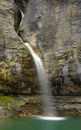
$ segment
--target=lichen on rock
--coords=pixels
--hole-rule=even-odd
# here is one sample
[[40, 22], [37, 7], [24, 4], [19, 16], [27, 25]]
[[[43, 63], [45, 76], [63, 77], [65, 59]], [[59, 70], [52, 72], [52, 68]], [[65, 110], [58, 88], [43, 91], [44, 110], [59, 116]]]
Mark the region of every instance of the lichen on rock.
[[[81, 69], [80, 55], [81, 43], [81, 39], [80, 35], [81, 33], [80, 29], [81, 25], [81, 15], [80, 0], [75, 1], [77, 0], [69, 1], [71, 0], [66, 1], [62, 0], [64, 1], [58, 0], [60, 1], [54, 0], [36, 0], [35, 2], [31, 0], [29, 1], [24, 1], [26, 0], [22, 1], [25, 2], [26, 6], [27, 7], [23, 6], [25, 9], [24, 15], [25, 13], [25, 15], [21, 24], [20, 23], [19, 31], [21, 38], [22, 36], [23, 41], [28, 41], [33, 45], [40, 49], [40, 50], [43, 54], [46, 71], [47, 72], [52, 84], [53, 89], [54, 91], [56, 87], [61, 90], [59, 90], [60, 94], [76, 94], [80, 94], [80, 89], [77, 89], [81, 87], [81, 73], [80, 69]], [[76, 83], [76, 92], [74, 92], [74, 87]], [[71, 91], [72, 92], [68, 91], [67, 90], [69, 87], [70, 85]], [[22, 7], [21, 10], [23, 11]], [[63, 87], [64, 89], [64, 90], [62, 89]], [[17, 1], [19, 0], [15, 0]]]
[[37, 87], [37, 78], [33, 78], [36, 77], [35, 69], [33, 61], [31, 56], [29, 52], [23, 43], [22, 39], [18, 36], [18, 30], [21, 19], [21, 15], [19, 11], [19, 7], [18, 9], [17, 6], [14, 1], [10, 0], [1, 0], [0, 3], [0, 93], [4, 93], [21, 94], [31, 94], [32, 87], [35, 86]]

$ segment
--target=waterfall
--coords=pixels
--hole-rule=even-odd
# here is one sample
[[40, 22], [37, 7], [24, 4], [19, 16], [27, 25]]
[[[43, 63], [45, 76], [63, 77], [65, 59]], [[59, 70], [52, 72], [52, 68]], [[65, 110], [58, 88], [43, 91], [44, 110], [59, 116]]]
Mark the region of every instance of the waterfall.
[[40, 58], [34, 51], [29, 44], [30, 43], [24, 43], [25, 45], [25, 47], [26, 45], [29, 50], [33, 58], [36, 68], [37, 74], [38, 74], [39, 84], [41, 89], [40, 89], [42, 93], [43, 101], [43, 108], [44, 112], [48, 112], [48, 115], [50, 112], [50, 115], [53, 111], [52, 110], [53, 105], [51, 104], [53, 103], [52, 94], [49, 86], [49, 82], [46, 74], [42, 60]]
[[[43, 102], [43, 110], [47, 115], [47, 111], [49, 115], [50, 112], [50, 114], [53, 113], [54, 108], [52, 94], [49, 86], [49, 82], [46, 74], [42, 60], [40, 58], [34, 51], [29, 44], [30, 43], [25, 42], [27, 43], [24, 43], [25, 45], [29, 50], [33, 58], [36, 68], [36, 69], [38, 76], [39, 81], [39, 85], [41, 89], [40, 89], [42, 94]], [[23, 19], [25, 15], [22, 11], [20, 8], [20, 10], [22, 18], [21, 23], [20, 21], [20, 25], [23, 21]], [[21, 41], [21, 38], [20, 39]]]

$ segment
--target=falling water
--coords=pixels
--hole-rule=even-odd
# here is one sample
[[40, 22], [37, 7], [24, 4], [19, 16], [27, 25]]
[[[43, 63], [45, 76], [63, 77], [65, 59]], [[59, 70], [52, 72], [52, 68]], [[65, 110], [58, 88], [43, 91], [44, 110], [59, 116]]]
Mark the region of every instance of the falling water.
[[51, 108], [53, 107], [52, 102], [53, 101], [51, 91], [49, 86], [49, 82], [47, 77], [46, 74], [43, 63], [40, 58], [34, 51], [29, 44], [30, 43], [23, 43], [26, 45], [30, 52], [32, 56], [33, 57], [37, 72], [38, 76], [39, 82], [41, 89], [43, 100], [43, 106], [46, 106], [44, 107], [43, 108], [44, 112], [50, 112], [47, 114], [51, 113], [50, 114], [53, 112]]

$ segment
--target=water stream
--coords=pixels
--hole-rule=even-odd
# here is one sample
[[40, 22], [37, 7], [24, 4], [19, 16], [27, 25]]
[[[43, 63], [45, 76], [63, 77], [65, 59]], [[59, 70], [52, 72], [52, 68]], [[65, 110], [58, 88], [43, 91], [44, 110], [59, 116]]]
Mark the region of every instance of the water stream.
[[54, 107], [53, 104], [53, 100], [51, 90], [49, 84], [49, 83], [45, 70], [42, 60], [40, 58], [34, 51], [29, 44], [30, 43], [24, 43], [25, 45], [25, 47], [26, 45], [29, 50], [33, 58], [36, 68], [38, 76], [40, 88], [42, 94], [43, 102], [43, 108], [44, 112], [48, 113], [46, 114], [51, 114], [52, 113], [53, 114]]
[[[46, 115], [52, 114], [53, 116], [53, 111], [55, 110], [54, 107], [53, 102], [54, 104], [52, 94], [49, 83], [45, 70], [43, 63], [39, 56], [36, 54], [32, 48], [29, 43], [25, 42], [27, 43], [24, 43], [25, 45], [29, 50], [33, 58], [36, 68], [36, 69], [38, 76], [39, 83], [41, 94], [43, 96], [41, 96], [43, 100], [43, 104], [42, 107], [45, 114], [46, 112]], [[20, 25], [23, 21], [24, 16], [25, 14], [21, 11], [23, 10], [20, 10], [22, 18], [21, 23], [20, 21]]]

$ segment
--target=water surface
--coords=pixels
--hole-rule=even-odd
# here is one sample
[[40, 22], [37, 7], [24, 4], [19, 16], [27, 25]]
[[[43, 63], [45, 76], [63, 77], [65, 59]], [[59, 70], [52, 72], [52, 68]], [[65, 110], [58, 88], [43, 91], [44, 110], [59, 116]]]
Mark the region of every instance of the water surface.
[[32, 117], [28, 118], [25, 118], [13, 119], [2, 121], [0, 121], [0, 130], [81, 130], [81, 118], [55, 118], [51, 117], [53, 118], [49, 117], [50, 118], [44, 117], [45, 118], [41, 117]]

